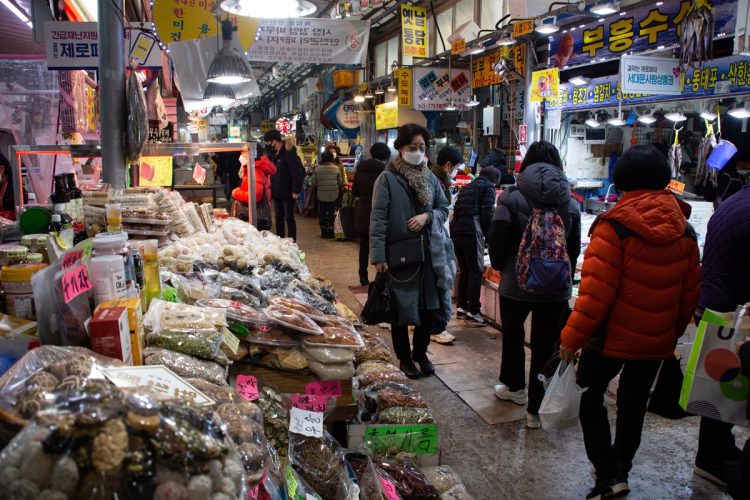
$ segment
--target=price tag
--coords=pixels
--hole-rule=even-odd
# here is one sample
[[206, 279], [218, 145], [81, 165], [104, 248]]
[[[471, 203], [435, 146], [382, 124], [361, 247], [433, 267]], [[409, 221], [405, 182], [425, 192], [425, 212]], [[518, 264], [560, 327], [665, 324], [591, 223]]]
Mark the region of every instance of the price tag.
[[89, 278], [88, 271], [86, 265], [81, 264], [64, 274], [62, 278], [62, 285], [65, 303], [68, 303], [78, 296], [92, 289], [92, 284]]
[[373, 426], [368, 426], [364, 432], [365, 439], [374, 450], [382, 449], [399, 450], [419, 454], [433, 454], [437, 452], [438, 446], [438, 433], [436, 424], [400, 426], [395, 425]]
[[389, 481], [381, 477], [379, 479], [383, 496], [385, 500], [397, 500], [400, 498], [397, 492], [395, 485]]
[[230, 349], [233, 354], [237, 354], [239, 349], [240, 344], [240, 340], [225, 327], [222, 330], [223, 339], [223, 343]]
[[85, 260], [89, 259], [92, 253], [93, 249], [93, 239], [88, 239], [81, 242], [75, 246], [75, 249], [79, 249], [83, 250], [83, 253], [81, 259]]
[[306, 395], [294, 394], [291, 396], [292, 406], [301, 409], [309, 411], [324, 413], [327, 407], [327, 396]]
[[685, 189], [685, 183], [680, 182], [674, 179], [673, 179], [669, 182], [668, 189], [677, 194], [683, 194]]
[[75, 249], [67, 252], [63, 255], [62, 260], [62, 270], [71, 268], [80, 261], [84, 254], [84, 249]]
[[290, 414], [290, 422], [289, 431], [295, 433], [312, 437], [321, 437], [323, 434], [323, 421], [324, 417], [323, 413], [309, 411], [292, 407]]
[[305, 387], [305, 393], [308, 395], [314, 395], [332, 397], [342, 397], [342, 390], [341, 381], [319, 381], [317, 382], [310, 382]]
[[238, 375], [236, 378], [236, 390], [246, 401], [254, 401], [258, 399], [258, 387], [257, 380], [254, 376], [248, 375]]

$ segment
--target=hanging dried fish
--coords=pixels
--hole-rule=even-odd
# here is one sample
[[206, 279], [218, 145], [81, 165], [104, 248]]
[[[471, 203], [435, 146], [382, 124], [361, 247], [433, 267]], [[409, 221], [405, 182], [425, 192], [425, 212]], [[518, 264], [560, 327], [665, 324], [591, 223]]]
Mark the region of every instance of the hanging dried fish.
[[145, 95], [141, 83], [138, 78], [134, 67], [130, 72], [127, 82], [127, 110], [128, 112], [126, 136], [127, 134], [126, 146], [128, 159], [132, 162], [137, 161], [141, 154], [147, 142], [149, 129], [147, 109]]
[[668, 158], [668, 162], [670, 166], [673, 178], [677, 178], [680, 172], [680, 168], [682, 163], [682, 150], [681, 146], [679, 142], [679, 133], [681, 129], [675, 129], [674, 141], [669, 151]]
[[717, 184], [717, 170], [708, 167], [706, 162], [717, 142], [712, 125], [706, 121], [706, 134], [701, 140], [698, 149], [698, 154], [695, 179], [695, 184], [701, 186], [710, 186], [715, 187]]
[[680, 24], [682, 53], [681, 58], [681, 63], [693, 67], [697, 64], [712, 59], [713, 43], [713, 37], [715, 20], [711, 5], [707, 0], [695, 0], [689, 11], [685, 16]]

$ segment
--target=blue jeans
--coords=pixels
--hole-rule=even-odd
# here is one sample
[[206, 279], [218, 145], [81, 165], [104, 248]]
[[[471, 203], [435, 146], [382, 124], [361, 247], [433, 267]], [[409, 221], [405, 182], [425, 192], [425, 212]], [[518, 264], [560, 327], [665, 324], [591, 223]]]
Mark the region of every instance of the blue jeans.
[[319, 201], [319, 222], [322, 233], [328, 230], [333, 231], [334, 224], [336, 213], [336, 202], [327, 202]]

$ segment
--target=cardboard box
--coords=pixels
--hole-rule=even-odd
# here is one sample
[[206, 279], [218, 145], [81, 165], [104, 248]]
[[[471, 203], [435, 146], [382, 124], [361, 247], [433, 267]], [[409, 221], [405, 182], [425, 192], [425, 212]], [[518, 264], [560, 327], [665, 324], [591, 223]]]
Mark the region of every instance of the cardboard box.
[[99, 307], [89, 322], [89, 334], [91, 342], [91, 349], [96, 353], [123, 361], [128, 364], [133, 364], [127, 308], [122, 307]]
[[145, 346], [144, 341], [145, 337], [143, 325], [143, 316], [140, 298], [122, 298], [104, 301], [97, 308], [97, 312], [100, 308], [121, 307], [126, 308], [128, 312], [128, 318], [133, 364], [139, 366], [143, 364], [143, 353]]

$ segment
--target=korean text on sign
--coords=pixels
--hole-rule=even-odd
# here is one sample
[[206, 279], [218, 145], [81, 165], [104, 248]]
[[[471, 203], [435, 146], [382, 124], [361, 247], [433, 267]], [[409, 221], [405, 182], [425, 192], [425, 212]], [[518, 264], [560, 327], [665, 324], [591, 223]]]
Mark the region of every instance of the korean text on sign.
[[427, 12], [426, 8], [413, 6], [408, 4], [401, 4], [401, 11], [403, 56], [426, 58], [427, 56], [428, 33], [427, 28]]

